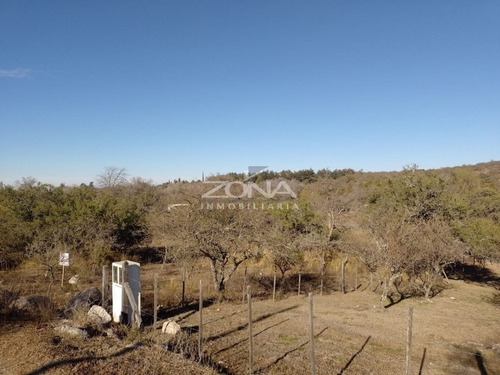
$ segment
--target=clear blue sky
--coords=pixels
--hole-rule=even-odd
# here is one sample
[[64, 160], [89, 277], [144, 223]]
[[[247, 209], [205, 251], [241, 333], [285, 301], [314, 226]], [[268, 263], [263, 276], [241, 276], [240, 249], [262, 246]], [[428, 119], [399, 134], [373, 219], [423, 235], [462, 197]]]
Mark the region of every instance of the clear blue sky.
[[72, 184], [89, 183], [107, 166], [126, 167], [130, 175], [149, 178], [158, 183], [179, 177], [186, 179], [199, 178], [201, 173], [244, 172], [249, 165], [267, 165], [273, 170], [314, 168], [350, 168], [367, 171], [396, 170], [413, 162], [425, 169], [500, 160], [500, 1], [274, 1], [270, 0], [136, 1], [23, 1], [5, 0], [0, 2], [0, 181], [9, 184], [29, 175], [43, 182]]

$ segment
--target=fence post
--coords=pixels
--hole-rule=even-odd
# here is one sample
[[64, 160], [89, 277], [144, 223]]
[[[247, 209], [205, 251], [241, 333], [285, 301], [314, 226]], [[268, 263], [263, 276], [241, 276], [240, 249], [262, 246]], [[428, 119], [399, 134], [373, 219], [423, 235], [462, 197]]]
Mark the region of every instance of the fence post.
[[301, 274], [299, 271], [298, 286], [298, 295], [300, 295], [301, 289]]
[[182, 270], [182, 288], [181, 303], [182, 308], [185, 304], [185, 286], [186, 276], [185, 265], [183, 265]]
[[64, 279], [65, 267], [66, 266], [62, 265], [62, 271], [61, 284], [61, 288], [63, 287]]
[[242, 301], [242, 305], [245, 301], [245, 296], [247, 292], [247, 267], [245, 267], [244, 272], [243, 286]]
[[154, 276], [154, 301], [153, 324], [153, 331], [156, 329], [157, 321], [158, 298], [158, 273], [155, 273]]
[[407, 335], [406, 356], [406, 370], [405, 375], [409, 375], [411, 371], [411, 363], [412, 341], [412, 330], [413, 310], [413, 306], [410, 306], [408, 312], [408, 320]]
[[202, 293], [203, 283], [201, 279], [199, 282], [199, 325], [198, 346], [198, 351], [199, 361], [201, 362], [203, 357], [202, 352], [202, 340], [203, 336], [202, 331], [203, 317], [202, 319], [203, 301], [203, 297]]
[[314, 375], [316, 374], [315, 351], [314, 346], [314, 335], [313, 314], [313, 300], [312, 293], [308, 293], [309, 301], [309, 306], [310, 328], [310, 344], [311, 374]]
[[274, 273], [273, 288], [273, 302], [275, 302], [276, 285], [276, 273]]
[[355, 274], [355, 292], [358, 288], [358, 267], [356, 263]]
[[252, 375], [253, 373], [253, 341], [252, 320], [252, 310], [251, 297], [250, 286], [248, 286], [247, 289], [248, 312], [248, 324], [249, 346], [249, 374]]
[[105, 309], [107, 308], [108, 280], [108, 266], [104, 265], [102, 269], [102, 301], [101, 306]]
[[345, 270], [348, 259], [348, 256], [345, 256], [342, 261], [341, 266], [341, 291], [344, 295], [346, 293], [345, 284]]

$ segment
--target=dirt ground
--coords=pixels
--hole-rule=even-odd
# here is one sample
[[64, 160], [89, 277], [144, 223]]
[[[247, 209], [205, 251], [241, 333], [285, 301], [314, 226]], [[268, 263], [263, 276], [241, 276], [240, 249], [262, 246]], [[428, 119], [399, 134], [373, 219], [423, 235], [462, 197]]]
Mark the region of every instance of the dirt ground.
[[[451, 280], [449, 286], [430, 301], [419, 299], [406, 299], [388, 308], [378, 308], [378, 296], [362, 286], [359, 290], [342, 295], [338, 292], [313, 296], [316, 367], [318, 374], [392, 374], [404, 372], [405, 365], [408, 307], [413, 306], [413, 323], [412, 374], [500, 374], [500, 322], [499, 291], [490, 285]], [[144, 374], [248, 374], [248, 315], [247, 304], [240, 301], [208, 304], [203, 313], [204, 353], [212, 362], [212, 366], [198, 364], [177, 353], [165, 351], [168, 338], [158, 329], [165, 319], [173, 319], [193, 335], [187, 339], [196, 342], [199, 315], [195, 303], [182, 309], [165, 309], [156, 330], [147, 327], [142, 332], [127, 328], [123, 331], [121, 340], [101, 335], [86, 339], [66, 337], [53, 330], [56, 320], [37, 322], [8, 319], [0, 320], [0, 374], [68, 374], [121, 374], [125, 373]], [[265, 374], [310, 374], [310, 356], [308, 299], [305, 293], [299, 296], [290, 294], [274, 302], [270, 299], [255, 298], [252, 304], [253, 315], [254, 373]], [[150, 293], [146, 290], [143, 314], [147, 320]], [[159, 269], [153, 266], [144, 268], [145, 284], [152, 276], [151, 271]], [[174, 282], [165, 278], [166, 288], [177, 288]], [[500, 275], [497, 265], [494, 270]]]
[[[412, 373], [427, 374], [500, 374], [500, 308], [487, 302], [495, 295], [491, 288], [451, 280], [451, 286], [431, 301], [411, 299], [405, 300], [386, 309], [378, 309], [378, 296], [370, 292], [336, 293], [326, 296], [313, 296], [315, 344], [315, 354], [318, 374], [388, 374], [403, 373], [405, 366], [408, 308], [413, 305], [413, 330]], [[254, 372], [269, 374], [299, 374], [310, 373], [310, 360], [308, 299], [304, 296], [297, 296], [276, 302], [268, 301], [257, 301], [252, 304], [253, 316]], [[247, 309], [245, 305], [218, 304], [204, 310], [204, 332], [206, 336], [205, 350], [212, 354], [212, 358], [228, 367], [233, 373], [242, 374], [248, 372], [248, 352]], [[183, 324], [197, 325], [198, 314], [192, 314], [185, 318], [178, 316]]]

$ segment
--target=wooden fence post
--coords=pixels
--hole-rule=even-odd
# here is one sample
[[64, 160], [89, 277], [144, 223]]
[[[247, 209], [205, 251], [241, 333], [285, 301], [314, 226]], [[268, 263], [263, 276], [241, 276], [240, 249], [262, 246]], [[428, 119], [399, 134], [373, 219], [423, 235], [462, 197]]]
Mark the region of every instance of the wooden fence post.
[[62, 265], [62, 271], [61, 284], [61, 288], [63, 287], [64, 279], [65, 267], [66, 266]]
[[345, 271], [346, 265], [348, 261], [348, 256], [345, 256], [342, 261], [341, 266], [341, 291], [344, 295], [346, 293], [345, 284]]
[[199, 325], [198, 346], [198, 352], [199, 362], [202, 362], [203, 355], [202, 350], [202, 342], [203, 338], [202, 329], [203, 320], [202, 316], [203, 304], [203, 296], [202, 292], [203, 288], [203, 283], [201, 279], [199, 282]]
[[355, 292], [358, 288], [358, 267], [356, 263], [355, 274]]
[[107, 308], [107, 304], [108, 284], [108, 267], [109, 266], [105, 265], [102, 268], [102, 299], [101, 306], [105, 309]]
[[309, 307], [310, 329], [310, 348], [311, 370], [311, 374], [314, 375], [316, 374], [315, 351], [314, 346], [314, 335], [313, 314], [313, 300], [312, 293], [308, 293], [309, 301]]
[[185, 304], [185, 292], [186, 274], [185, 265], [183, 265], [182, 270], [182, 286], [181, 303], [182, 308]]
[[413, 306], [410, 306], [408, 312], [408, 320], [407, 335], [406, 356], [406, 370], [405, 375], [409, 375], [411, 371], [411, 363], [412, 341], [412, 330], [413, 310]]
[[153, 309], [154, 307], [153, 316], [153, 331], [157, 330], [156, 329], [157, 321], [158, 298], [158, 273], [155, 273], [154, 276], [154, 304]]
[[242, 305], [245, 301], [245, 296], [247, 292], [247, 267], [245, 267], [244, 272], [243, 286], [242, 301]]
[[252, 375], [253, 373], [253, 341], [252, 320], [252, 310], [251, 297], [250, 286], [248, 286], [247, 289], [248, 312], [248, 324], [249, 346], [249, 374]]
[[276, 286], [276, 273], [274, 274], [273, 287], [273, 302], [275, 302]]

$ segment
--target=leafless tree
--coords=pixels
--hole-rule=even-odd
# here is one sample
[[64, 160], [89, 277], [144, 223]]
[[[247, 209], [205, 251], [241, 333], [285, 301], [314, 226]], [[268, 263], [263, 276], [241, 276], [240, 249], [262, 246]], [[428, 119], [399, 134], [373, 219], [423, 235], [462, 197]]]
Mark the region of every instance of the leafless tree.
[[349, 258], [349, 253], [345, 252], [346, 246], [340, 246], [341, 240], [346, 231], [353, 227], [353, 215], [357, 210], [357, 206], [359, 201], [358, 186], [355, 181], [351, 181], [351, 177], [345, 177], [337, 180], [329, 179], [321, 180], [311, 186], [306, 192], [314, 210], [319, 220], [319, 230], [312, 233], [308, 236], [313, 249], [317, 252], [320, 263], [321, 284], [323, 284], [324, 276], [328, 262], [331, 258], [333, 252], [343, 252], [341, 266], [341, 290], [345, 294], [345, 267]]
[[271, 222], [267, 213], [260, 210], [239, 209], [237, 205], [231, 206], [227, 204], [222, 208], [217, 208], [216, 204], [210, 208], [202, 205], [201, 198], [203, 185], [199, 184], [187, 184], [177, 189], [171, 188], [163, 201], [161, 210], [152, 213], [151, 230], [153, 230], [156, 238], [163, 238], [165, 244], [173, 251], [182, 256], [182, 261], [195, 257], [203, 257], [209, 261], [215, 290], [219, 292], [222, 299], [227, 283], [241, 264], [247, 260], [260, 254], [263, 250], [266, 237]]
[[112, 166], [110, 167], [106, 167], [104, 171], [97, 175], [97, 186], [105, 188], [109, 188], [118, 186], [126, 184], [128, 180], [128, 175], [125, 168], [120, 168]]
[[191, 234], [196, 241], [200, 254], [210, 261], [214, 286], [222, 298], [226, 284], [240, 265], [247, 260], [259, 255], [263, 249], [263, 244], [266, 227], [266, 214], [261, 211], [222, 209], [209, 210], [205, 209], [197, 209], [192, 211], [192, 221]]

